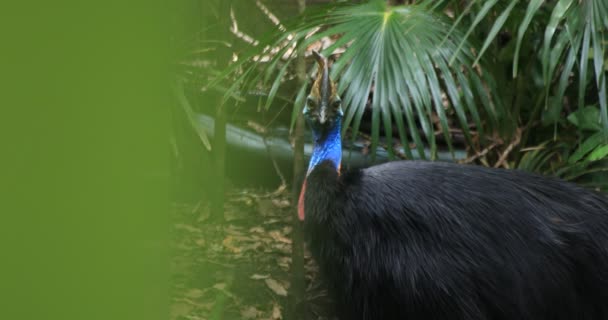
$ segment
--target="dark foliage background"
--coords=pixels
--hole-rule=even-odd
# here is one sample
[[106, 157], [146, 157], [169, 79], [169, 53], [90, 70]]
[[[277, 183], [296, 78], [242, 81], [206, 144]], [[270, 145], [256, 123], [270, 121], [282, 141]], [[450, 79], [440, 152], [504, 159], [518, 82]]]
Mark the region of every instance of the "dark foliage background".
[[315, 266], [303, 248], [299, 226], [295, 223], [293, 206], [296, 200], [311, 138], [300, 115], [310, 82], [316, 71], [311, 52], [318, 49], [333, 62], [332, 75], [338, 82], [345, 113], [344, 144], [363, 160], [359, 162], [345, 156], [346, 167], [403, 159], [418, 159], [450, 161], [507, 169], [525, 170], [555, 176], [598, 190], [608, 191], [608, 115], [606, 83], [608, 68], [608, 3], [601, 1], [548, 0], [390, 1], [336, 1], [312, 0], [186, 1], [174, 17], [180, 31], [171, 43], [175, 50], [172, 115], [173, 124], [172, 151], [175, 250], [172, 318], [328, 319], [332, 314]]

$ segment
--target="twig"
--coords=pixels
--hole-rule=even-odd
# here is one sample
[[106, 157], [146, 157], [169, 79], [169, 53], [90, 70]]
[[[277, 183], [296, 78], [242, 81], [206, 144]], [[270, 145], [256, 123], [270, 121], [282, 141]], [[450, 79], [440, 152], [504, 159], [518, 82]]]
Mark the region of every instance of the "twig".
[[238, 38], [251, 45], [256, 46], [260, 43], [256, 40], [250, 36], [240, 31], [239, 30], [237, 21], [235, 17], [233, 9], [231, 7], [230, 12], [231, 24], [230, 31]]
[[522, 129], [517, 127], [516, 132], [515, 139], [509, 145], [502, 154], [499, 159], [494, 166], [496, 168], [505, 165], [506, 168], [508, 168], [508, 164], [505, 163], [506, 160], [508, 156], [515, 147], [518, 146], [521, 141]]
[[460, 163], [465, 164], [470, 163], [477, 159], [481, 157], [483, 157], [490, 151], [499, 145], [500, 145], [503, 143], [495, 142], [489, 146], [484, 149], [480, 152], [478, 152], [474, 155], [466, 159], [460, 161]]
[[260, 10], [262, 10], [269, 20], [278, 27], [279, 30], [285, 32], [286, 30], [285, 26], [281, 24], [280, 20], [262, 3], [258, 0], [256, 0], [256, 4]]
[[217, 265], [227, 268], [234, 268], [235, 266], [231, 264], [227, 264], [219, 262], [204, 258], [201, 258], [202, 261]]
[[531, 151], [542, 150], [546, 148], [546, 146], [542, 145], [539, 146], [529, 147], [521, 149], [520, 152], [527, 152]]
[[286, 187], [287, 183], [286, 184], [286, 180], [279, 167], [274, 156], [273, 155], [268, 144], [266, 140], [267, 138], [266, 134], [263, 136], [264, 144], [273, 164], [273, 166], [275, 170], [281, 181], [281, 184], [275, 193], [279, 193], [283, 191]]

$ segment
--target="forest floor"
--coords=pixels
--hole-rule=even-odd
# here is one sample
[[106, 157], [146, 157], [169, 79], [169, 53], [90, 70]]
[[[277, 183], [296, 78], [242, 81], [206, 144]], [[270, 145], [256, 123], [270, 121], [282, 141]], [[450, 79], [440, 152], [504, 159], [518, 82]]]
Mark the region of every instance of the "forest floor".
[[[194, 205], [174, 204], [172, 239], [173, 245], [171, 265], [171, 320], [261, 319], [268, 320], [286, 319], [290, 281], [292, 243], [291, 236], [293, 211], [289, 192], [283, 187], [275, 191], [242, 189], [229, 195], [226, 202], [224, 222], [220, 225], [209, 222], [209, 208], [200, 204]], [[318, 268], [305, 249], [306, 294], [304, 299], [306, 314], [304, 319], [331, 319], [329, 298], [318, 276]]]

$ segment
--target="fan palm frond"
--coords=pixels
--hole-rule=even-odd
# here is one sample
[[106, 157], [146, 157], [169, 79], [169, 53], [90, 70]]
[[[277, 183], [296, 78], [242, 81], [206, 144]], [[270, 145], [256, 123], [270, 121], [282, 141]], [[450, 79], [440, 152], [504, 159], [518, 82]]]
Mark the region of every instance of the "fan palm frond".
[[[271, 104], [290, 64], [297, 55], [324, 38], [336, 39], [334, 43], [323, 49], [325, 55], [330, 56], [344, 47], [333, 64], [332, 75], [339, 83], [339, 90], [345, 110], [345, 129], [352, 128], [355, 136], [359, 129], [365, 109], [370, 106], [372, 111], [372, 150], [375, 150], [383, 127], [388, 146], [392, 146], [393, 125], [395, 125], [406, 157], [411, 158], [410, 142], [414, 144], [420, 157], [425, 158], [424, 145], [429, 144], [433, 156], [437, 150], [435, 131], [440, 128], [451, 151], [452, 145], [449, 127], [450, 113], [457, 119], [468, 142], [472, 144], [469, 126], [474, 123], [480, 137], [484, 128], [490, 128], [497, 123], [496, 118], [504, 113], [504, 107], [492, 97], [494, 83], [484, 69], [471, 67], [474, 57], [469, 50], [457, 50], [463, 38], [456, 30], [452, 32], [444, 14], [434, 12], [430, 1], [424, 1], [414, 5], [400, 6], [388, 6], [384, 1], [376, 0], [357, 5], [339, 5], [328, 11], [326, 7], [318, 14], [304, 15], [302, 22], [287, 28], [286, 32], [259, 47], [263, 48], [242, 57], [225, 74], [239, 74], [228, 93], [238, 90], [244, 85], [268, 88], [266, 107]], [[306, 91], [304, 86], [295, 93], [294, 115], [301, 112]], [[264, 67], [263, 72], [255, 72], [260, 56], [273, 50], [273, 54]], [[480, 113], [485, 113], [489, 121], [482, 123]]]

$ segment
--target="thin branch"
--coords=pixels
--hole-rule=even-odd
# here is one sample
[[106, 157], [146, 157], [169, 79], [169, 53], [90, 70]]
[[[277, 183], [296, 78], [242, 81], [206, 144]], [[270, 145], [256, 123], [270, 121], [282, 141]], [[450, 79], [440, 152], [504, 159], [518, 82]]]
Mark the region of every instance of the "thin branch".
[[503, 143], [495, 142], [481, 151], [476, 153], [476, 154], [466, 159], [460, 161], [461, 164], [465, 164], [470, 163], [474, 161], [479, 158], [484, 157], [488, 152], [497, 147], [497, 146], [502, 144]]
[[254, 39], [254, 38], [240, 31], [239, 30], [237, 21], [235, 17], [233, 9], [231, 7], [230, 12], [231, 24], [230, 31], [238, 38], [256, 47], [259, 43], [259, 41]]
[[287, 184], [286, 180], [279, 167], [267, 141], [267, 138], [266, 133], [263, 137], [264, 144], [273, 164], [273, 166], [275, 170], [281, 181], [281, 184], [277, 190], [277, 191], [281, 190], [280, 192], [285, 189]]
[[282, 25], [279, 19], [263, 4], [262, 5], [261, 1], [257, 0], [256, 4], [273, 23], [274, 24], [278, 27], [280, 31], [286, 31], [286, 29], [284, 25]]
[[505, 162], [507, 158], [513, 149], [521, 143], [522, 130], [521, 128], [517, 128], [515, 138], [509, 145], [502, 154], [499, 159], [493, 167], [497, 168], [504, 165], [506, 169], [509, 165]]

